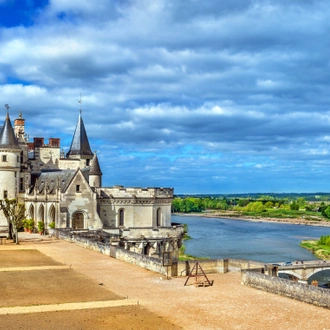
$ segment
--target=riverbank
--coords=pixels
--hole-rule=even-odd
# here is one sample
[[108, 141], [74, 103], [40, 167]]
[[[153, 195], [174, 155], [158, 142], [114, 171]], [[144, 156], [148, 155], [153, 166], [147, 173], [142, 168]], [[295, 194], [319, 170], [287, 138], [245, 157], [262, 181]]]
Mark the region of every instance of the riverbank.
[[258, 216], [251, 217], [240, 214], [234, 211], [207, 211], [199, 213], [173, 213], [173, 215], [184, 216], [190, 216], [210, 218], [221, 218], [225, 219], [245, 221], [258, 222], [270, 222], [287, 224], [291, 224], [311, 226], [319, 226], [330, 227], [330, 221], [321, 220], [309, 220], [302, 218], [281, 218], [257, 217]]
[[330, 247], [319, 244], [319, 241], [317, 240], [303, 240], [300, 245], [302, 247], [312, 252], [316, 257], [320, 259], [329, 260], [330, 258]]

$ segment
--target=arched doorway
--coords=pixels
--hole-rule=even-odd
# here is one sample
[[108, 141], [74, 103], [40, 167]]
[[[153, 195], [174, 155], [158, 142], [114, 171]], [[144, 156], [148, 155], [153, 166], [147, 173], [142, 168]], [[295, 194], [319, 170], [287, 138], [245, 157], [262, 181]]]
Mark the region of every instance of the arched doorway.
[[83, 229], [84, 227], [84, 216], [82, 212], [75, 212], [72, 219], [72, 225], [73, 229]]
[[143, 254], [148, 255], [150, 255], [150, 251], [151, 247], [149, 242], [144, 246], [143, 250]]

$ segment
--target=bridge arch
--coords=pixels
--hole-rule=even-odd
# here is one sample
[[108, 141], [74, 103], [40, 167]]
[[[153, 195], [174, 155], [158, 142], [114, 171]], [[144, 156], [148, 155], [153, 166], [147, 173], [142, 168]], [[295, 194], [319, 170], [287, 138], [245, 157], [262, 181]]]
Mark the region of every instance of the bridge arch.
[[[289, 270], [285, 270], [281, 271], [279, 269], [278, 274], [279, 275], [283, 275], [278, 277], [284, 278], [288, 278], [287, 277], [292, 280], [292, 277], [296, 278], [299, 281], [303, 280], [302, 276], [299, 274], [293, 271]], [[286, 275], [288, 276], [285, 276]]]
[[300, 282], [307, 283], [312, 281], [314, 277], [314, 275], [318, 274], [321, 272], [325, 271], [329, 271], [328, 276], [330, 275], [330, 263], [328, 262], [324, 262], [318, 261], [320, 262], [305, 262], [304, 264], [298, 265], [280, 266], [278, 269], [278, 276], [280, 277], [285, 277], [283, 276], [279, 276], [281, 274], [286, 274], [297, 277], [299, 281]]
[[308, 279], [308, 284], [312, 284], [310, 283], [314, 280], [316, 280], [321, 284], [329, 282], [330, 273], [330, 269], [321, 269], [323, 270], [318, 270], [318, 271], [310, 275]]

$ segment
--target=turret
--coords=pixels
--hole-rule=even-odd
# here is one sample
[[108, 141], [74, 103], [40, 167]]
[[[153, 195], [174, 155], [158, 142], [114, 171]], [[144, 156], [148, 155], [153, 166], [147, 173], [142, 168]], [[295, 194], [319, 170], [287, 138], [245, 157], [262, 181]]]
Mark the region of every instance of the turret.
[[102, 174], [97, 156], [96, 152], [95, 151], [94, 156], [90, 163], [89, 182], [89, 183], [91, 187], [100, 188], [102, 185]]
[[80, 111], [79, 115], [78, 120], [72, 141], [70, 148], [70, 149], [67, 154], [67, 158], [72, 159], [78, 159], [83, 160], [83, 168], [84, 166], [88, 166], [90, 165], [90, 161], [93, 157], [93, 154], [90, 147], [86, 131], [82, 117]]
[[15, 136], [19, 143], [20, 142], [26, 142], [25, 139], [25, 119], [22, 118], [22, 112], [20, 112], [19, 116], [14, 122], [14, 128]]

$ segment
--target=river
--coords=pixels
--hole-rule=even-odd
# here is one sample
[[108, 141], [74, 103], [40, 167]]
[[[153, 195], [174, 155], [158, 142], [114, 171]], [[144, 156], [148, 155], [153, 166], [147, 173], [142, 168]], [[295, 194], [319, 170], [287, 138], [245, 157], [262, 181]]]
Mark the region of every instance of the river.
[[[200, 217], [192, 216], [172, 216], [172, 222], [188, 224], [188, 234], [193, 238], [184, 242], [186, 249], [186, 254], [202, 257], [217, 258], [240, 258], [259, 261], [265, 263], [279, 263], [287, 261], [304, 260], [310, 260], [317, 259], [311, 252], [299, 246], [300, 241], [308, 239], [317, 239], [321, 236], [330, 235], [330, 227], [322, 227], [257, 221], [257, 222], [238, 220]], [[316, 279], [322, 282], [330, 281], [330, 271], [324, 271]]]
[[241, 258], [269, 263], [300, 260], [308, 260], [317, 259], [311, 252], [299, 246], [300, 242], [305, 239], [316, 239], [323, 235], [330, 235], [330, 227], [323, 227], [266, 222], [256, 222], [240, 220], [198, 217], [194, 216], [172, 216], [172, 221], [174, 222], [187, 224], [189, 229], [188, 234], [193, 238], [184, 242], [186, 249], [186, 253], [200, 257], [221, 258]]

